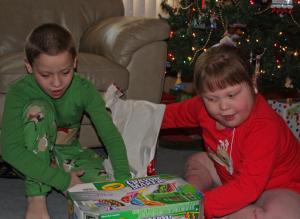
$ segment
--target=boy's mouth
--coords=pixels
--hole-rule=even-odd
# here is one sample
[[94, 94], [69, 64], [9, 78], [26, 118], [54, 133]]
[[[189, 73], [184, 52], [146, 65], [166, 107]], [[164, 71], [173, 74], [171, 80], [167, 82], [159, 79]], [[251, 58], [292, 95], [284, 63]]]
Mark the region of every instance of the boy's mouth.
[[61, 96], [62, 96], [63, 92], [63, 89], [59, 89], [61, 90], [55, 90], [51, 91], [51, 96], [55, 98], [57, 98]]

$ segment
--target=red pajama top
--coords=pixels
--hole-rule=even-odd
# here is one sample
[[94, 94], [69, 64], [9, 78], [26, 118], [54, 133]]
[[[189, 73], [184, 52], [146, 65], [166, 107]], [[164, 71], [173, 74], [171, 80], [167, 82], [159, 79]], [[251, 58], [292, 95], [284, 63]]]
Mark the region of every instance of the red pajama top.
[[300, 193], [300, 143], [293, 135], [283, 119], [271, 108], [261, 95], [257, 95], [256, 101], [249, 117], [239, 126], [234, 129], [230, 129], [216, 130], [216, 121], [209, 116], [201, 99], [197, 96], [182, 102], [167, 105], [162, 125], [162, 128], [197, 127], [198, 126], [202, 127], [202, 133], [206, 148], [213, 161], [218, 174], [222, 182], [222, 186], [220, 186], [204, 193], [204, 211], [207, 218], [224, 216], [244, 207], [255, 201], [261, 195], [263, 191], [274, 188], [288, 188]]

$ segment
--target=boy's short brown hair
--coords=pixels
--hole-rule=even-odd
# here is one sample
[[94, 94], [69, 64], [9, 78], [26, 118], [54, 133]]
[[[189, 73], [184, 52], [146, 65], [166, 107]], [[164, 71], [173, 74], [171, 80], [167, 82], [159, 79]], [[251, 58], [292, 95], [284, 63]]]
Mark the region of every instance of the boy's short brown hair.
[[61, 53], [67, 51], [72, 55], [73, 59], [76, 57], [77, 53], [74, 39], [72, 35], [68, 30], [61, 26], [57, 24], [53, 23], [46, 23], [39, 26], [32, 30], [32, 31], [28, 36], [26, 40], [25, 47], [25, 51], [26, 57], [30, 65], [32, 65], [35, 59], [42, 53], [49, 55], [56, 55]]
[[194, 82], [197, 93], [200, 94], [205, 91], [214, 91], [218, 89], [223, 89], [227, 87], [227, 86], [231, 86], [245, 82], [251, 87], [253, 87], [253, 79], [252, 81], [253, 70], [247, 57], [241, 50], [233, 46], [225, 45], [221, 45], [214, 47], [210, 48], [207, 52], [203, 52], [196, 61], [194, 71]]

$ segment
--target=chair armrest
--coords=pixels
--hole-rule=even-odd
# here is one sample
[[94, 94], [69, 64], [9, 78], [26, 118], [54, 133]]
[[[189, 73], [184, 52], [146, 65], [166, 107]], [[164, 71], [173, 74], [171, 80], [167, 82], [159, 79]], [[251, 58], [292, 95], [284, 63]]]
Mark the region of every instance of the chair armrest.
[[169, 37], [169, 32], [170, 28], [166, 21], [156, 18], [150, 18], [126, 16], [116, 17], [103, 20], [95, 24], [86, 31], [80, 41], [80, 46], [79, 50], [82, 52], [87, 52], [101, 55], [125, 67], [127, 66], [131, 59], [131, 58], [135, 51], [144, 46], [153, 42], [165, 40]]

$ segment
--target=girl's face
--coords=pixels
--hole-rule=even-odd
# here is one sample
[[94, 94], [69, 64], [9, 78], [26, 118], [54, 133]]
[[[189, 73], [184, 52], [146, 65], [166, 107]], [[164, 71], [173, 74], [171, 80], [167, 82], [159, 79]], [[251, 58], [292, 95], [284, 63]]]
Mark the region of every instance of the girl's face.
[[26, 68], [29, 73], [33, 74], [37, 82], [44, 91], [44, 92], [54, 99], [58, 99], [63, 96], [70, 84], [72, 80], [74, 72], [74, 68], [76, 67], [76, 58], [74, 60], [69, 52], [66, 51], [57, 55], [51, 56], [43, 53], [38, 56], [35, 60], [32, 66], [27, 62], [25, 61]]
[[206, 91], [201, 94], [203, 100], [207, 110], [211, 117], [213, 117], [217, 122], [217, 127], [220, 128], [226, 128], [224, 127], [233, 128], [238, 126], [242, 123], [248, 118], [251, 112], [255, 100], [255, 96], [253, 93], [253, 89], [246, 83], [242, 83], [232, 86], [227, 86], [226, 88], [217, 90], [212, 92], [210, 91]]

